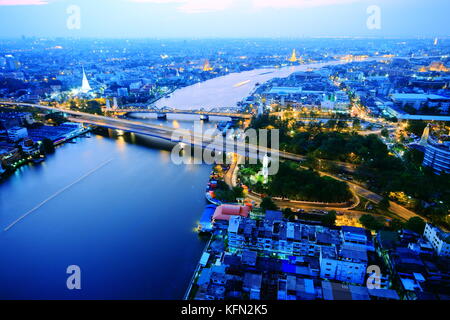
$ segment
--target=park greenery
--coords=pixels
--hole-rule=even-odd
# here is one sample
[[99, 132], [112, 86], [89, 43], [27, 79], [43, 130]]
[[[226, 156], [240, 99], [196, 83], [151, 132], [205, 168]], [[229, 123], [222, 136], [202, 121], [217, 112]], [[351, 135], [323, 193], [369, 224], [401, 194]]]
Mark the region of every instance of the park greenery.
[[241, 165], [239, 175], [242, 182], [255, 192], [262, 194], [267, 194], [273, 197], [278, 197], [293, 200], [324, 202], [347, 202], [353, 197], [346, 183], [334, 179], [329, 177], [321, 177], [317, 172], [300, 168], [299, 164], [289, 161], [281, 161], [278, 173], [269, 177], [267, 183], [265, 184], [260, 173], [261, 169], [261, 165]]
[[[253, 120], [252, 125], [255, 129], [270, 128], [278, 128], [280, 135], [280, 146], [282, 150], [306, 156], [305, 165], [313, 169], [318, 169], [340, 174], [341, 170], [332, 162], [317, 161], [320, 159], [345, 162], [357, 165], [357, 169], [353, 174], [354, 178], [364, 184], [371, 190], [401, 204], [430, 219], [437, 224], [448, 226], [447, 217], [450, 206], [450, 175], [446, 174], [436, 175], [428, 168], [422, 166], [423, 152], [411, 148], [405, 152], [401, 159], [390, 153], [386, 145], [375, 134], [363, 136], [354, 131], [327, 130], [326, 125], [311, 122], [305, 127], [292, 120], [284, 120], [274, 116], [264, 115]], [[426, 124], [412, 121], [407, 124], [407, 131], [420, 136]], [[405, 201], [391, 195], [402, 194]], [[329, 190], [318, 192], [323, 194]]]
[[425, 221], [419, 217], [413, 217], [405, 222], [401, 222], [400, 220], [396, 219], [392, 219], [387, 225], [379, 218], [369, 214], [367, 214], [360, 217], [359, 222], [367, 229], [376, 231], [383, 230], [398, 231], [402, 229], [409, 230], [415, 232], [419, 234], [423, 234], [425, 227]]
[[239, 186], [236, 186], [230, 189], [228, 185], [223, 181], [219, 180], [218, 182], [217, 180], [217, 186], [215, 190], [215, 195], [217, 199], [223, 202], [229, 203], [233, 203], [237, 201], [237, 199], [242, 198], [244, 197], [243, 192], [243, 188]]
[[[379, 158], [388, 154], [385, 144], [375, 135], [361, 136], [354, 132], [340, 132], [339, 128], [345, 127], [344, 122], [335, 120], [331, 120], [324, 124], [317, 122], [311, 122], [307, 125], [291, 120], [283, 120], [277, 117], [264, 115], [253, 120], [251, 126], [256, 129], [269, 128], [274, 128], [279, 129], [280, 135], [280, 146], [282, 150], [302, 155], [312, 155], [316, 158], [354, 163], [359, 164], [365, 161], [375, 158]], [[359, 123], [359, 119], [355, 119], [356, 122]], [[331, 128], [332, 131], [326, 130]]]
[[377, 231], [382, 229], [386, 226], [378, 219], [372, 215], [368, 214], [367, 214], [360, 217], [359, 221], [366, 229], [373, 230]]
[[72, 99], [68, 101], [68, 102], [70, 109], [87, 113], [102, 115], [103, 113], [101, 108], [101, 104], [96, 100], [73, 99]]
[[409, 120], [406, 129], [406, 131], [420, 137], [422, 134], [427, 124], [425, 121], [415, 120]]
[[320, 214], [304, 212], [295, 212], [290, 208], [286, 208], [282, 210], [284, 217], [290, 221], [295, 221], [299, 220], [301, 221], [316, 222], [321, 224], [325, 226], [331, 227], [336, 226], [337, 212], [333, 210], [329, 211], [324, 214]]
[[263, 211], [264, 212], [266, 212], [268, 210], [277, 210], [278, 208], [274, 201], [269, 197], [264, 197], [261, 202], [260, 207]]

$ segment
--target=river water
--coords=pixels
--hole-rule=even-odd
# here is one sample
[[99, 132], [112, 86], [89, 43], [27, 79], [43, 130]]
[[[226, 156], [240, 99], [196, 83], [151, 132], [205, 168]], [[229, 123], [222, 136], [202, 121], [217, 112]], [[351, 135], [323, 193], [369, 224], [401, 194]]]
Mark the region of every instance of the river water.
[[[169, 146], [132, 134], [117, 136], [110, 131], [110, 135], [94, 135], [90, 138], [78, 138], [76, 144], [68, 143], [60, 147], [41, 164], [22, 167], [15, 174], [0, 185], [0, 299], [182, 299], [205, 243], [194, 231], [205, 205], [204, 191], [212, 167], [205, 165], [176, 165], [171, 162]], [[81, 270], [81, 290], [68, 290], [66, 286], [66, 268], [70, 265], [78, 265]], [[19, 217], [42, 202], [46, 202], [7, 231], [2, 230]], [[163, 125], [189, 127], [192, 123], [187, 120], [169, 120]], [[207, 127], [215, 125], [210, 122]]]
[[[131, 134], [116, 136], [110, 130], [109, 134], [94, 135], [90, 138], [78, 138], [75, 144], [68, 143], [60, 147], [41, 164], [24, 166], [0, 185], [0, 299], [182, 299], [205, 244], [194, 231], [205, 205], [204, 191], [211, 169], [209, 165], [174, 165], [170, 157], [170, 148], [147, 138]], [[198, 106], [229, 106], [247, 96], [257, 82], [263, 83], [273, 77], [286, 76], [294, 71], [306, 70], [305, 66], [280, 70], [258, 70], [225, 76], [191, 87], [178, 90], [169, 98], [157, 103], [177, 108], [194, 108]], [[138, 117], [151, 117], [141, 120], [166, 126], [190, 128], [195, 116], [169, 116], [167, 121], [156, 120], [149, 115], [134, 115]], [[68, 290], [66, 284], [67, 277], [66, 268], [75, 264], [81, 268], [81, 290]], [[6, 231], [3, 230], [24, 214], [23, 219]], [[210, 128], [218, 118], [204, 125]]]
[[257, 84], [261, 84], [273, 78], [283, 78], [287, 77], [294, 72], [305, 71], [312, 69], [316, 69], [324, 66], [340, 64], [342, 62], [331, 62], [292, 66], [279, 68], [275, 68], [259, 69], [237, 73], [232, 73], [225, 76], [218, 77], [187, 87], [179, 89], [168, 97], [159, 100], [154, 104], [157, 108], [168, 107], [181, 110], [198, 109], [202, 108], [208, 110], [218, 108], [232, 108], [240, 101], [251, 94]]

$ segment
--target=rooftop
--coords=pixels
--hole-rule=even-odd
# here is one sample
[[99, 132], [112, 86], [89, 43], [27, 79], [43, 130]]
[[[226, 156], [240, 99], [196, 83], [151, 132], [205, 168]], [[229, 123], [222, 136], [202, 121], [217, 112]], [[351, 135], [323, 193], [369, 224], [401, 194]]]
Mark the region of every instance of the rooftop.
[[248, 217], [250, 210], [250, 208], [246, 206], [232, 205], [222, 205], [218, 207], [217, 207], [214, 213], [213, 218], [215, 220], [224, 220], [229, 221], [232, 216], [237, 216]]

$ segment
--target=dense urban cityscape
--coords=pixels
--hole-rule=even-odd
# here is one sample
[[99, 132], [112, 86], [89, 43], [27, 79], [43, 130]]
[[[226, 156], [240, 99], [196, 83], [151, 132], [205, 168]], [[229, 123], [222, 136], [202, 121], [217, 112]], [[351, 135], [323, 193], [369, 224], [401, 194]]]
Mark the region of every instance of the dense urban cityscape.
[[[118, 39], [24, 36], [0, 39], [0, 299], [141, 299], [174, 300], [450, 300], [450, 37], [331, 37], [194, 39]], [[82, 269], [83, 281], [74, 276]], [[119, 283], [108, 283], [110, 278], [121, 279]], [[189, 161], [175, 164], [176, 157]], [[251, 131], [260, 135], [252, 141]], [[206, 162], [207, 153], [215, 160]]]

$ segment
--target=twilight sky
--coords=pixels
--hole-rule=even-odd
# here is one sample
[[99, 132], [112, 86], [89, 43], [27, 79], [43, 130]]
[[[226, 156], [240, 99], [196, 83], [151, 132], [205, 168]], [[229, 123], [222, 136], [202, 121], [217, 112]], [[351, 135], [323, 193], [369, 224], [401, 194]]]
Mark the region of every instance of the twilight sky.
[[[348, 36], [413, 37], [420, 36], [435, 37], [450, 36], [449, 0], [265, 0], [0, 0], [0, 37], [39, 36], [105, 37], [119, 38], [150, 37], [154, 38], [179, 37], [259, 37]], [[369, 16], [366, 9], [374, 4], [381, 9], [381, 29], [368, 29], [366, 22]], [[77, 12], [69, 9], [73, 4], [80, 9], [80, 28], [67, 28], [67, 21]]]

